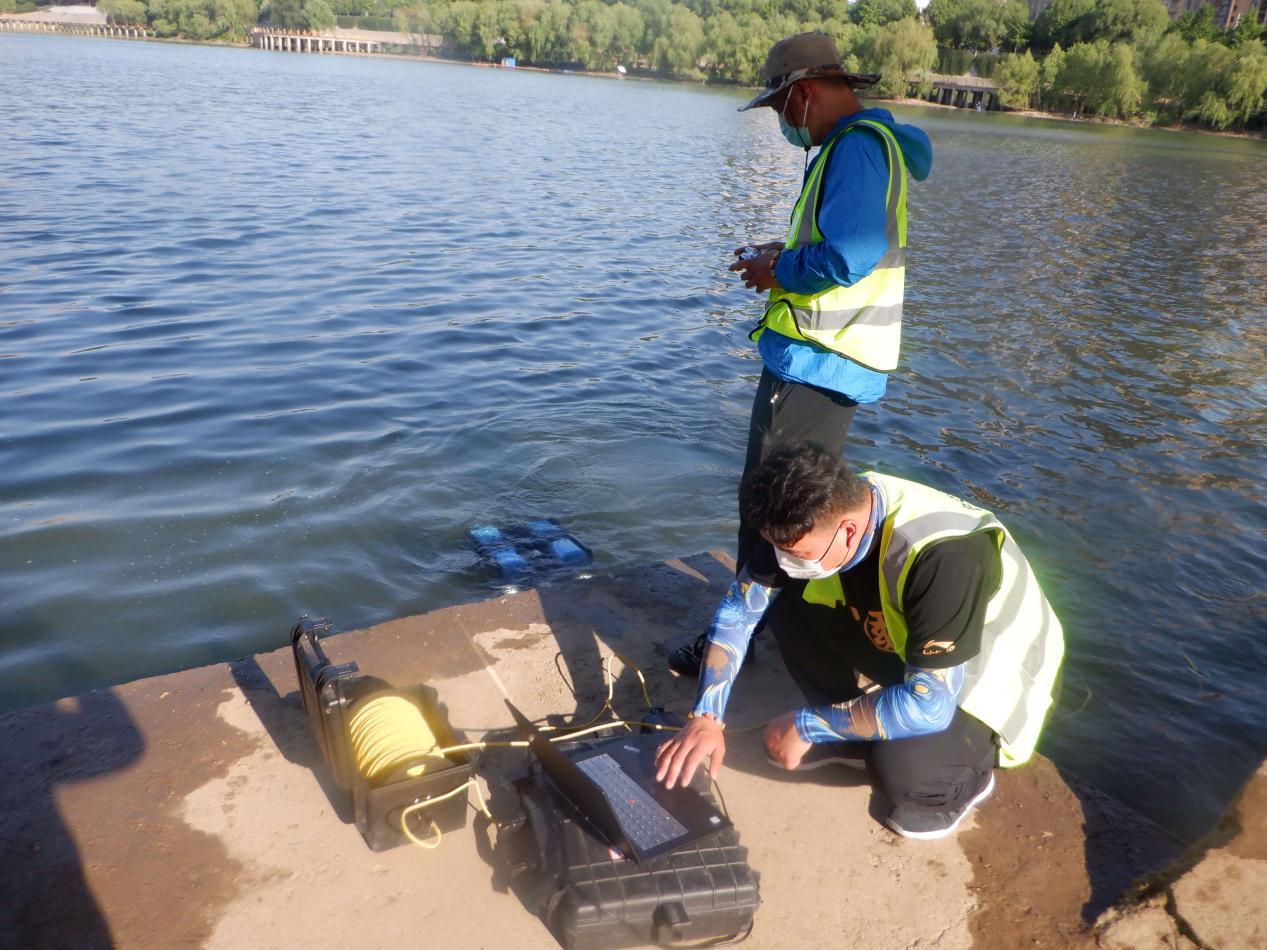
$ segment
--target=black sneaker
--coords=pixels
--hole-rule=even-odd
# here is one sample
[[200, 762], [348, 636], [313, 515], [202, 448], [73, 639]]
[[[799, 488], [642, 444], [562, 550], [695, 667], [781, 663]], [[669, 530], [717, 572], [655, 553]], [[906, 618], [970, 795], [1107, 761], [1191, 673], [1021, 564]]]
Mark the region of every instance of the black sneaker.
[[[667, 667], [673, 675], [681, 677], [698, 678], [708, 643], [708, 630], [667, 655]], [[756, 634], [750, 639], [744, 663], [749, 664], [754, 663]]]
[[[837, 765], [858, 770], [866, 770], [866, 756], [869, 743], [860, 741], [821, 742], [812, 745], [796, 768], [790, 771], [809, 771], [832, 765]], [[783, 766], [768, 755], [767, 762], [777, 769], [784, 770]]]
[[952, 834], [970, 811], [991, 794], [996, 784], [992, 771], [986, 784], [971, 800], [957, 810], [949, 811], [936, 811], [895, 807], [884, 821], [886, 825], [901, 836], [921, 840], [931, 840], [946, 837]]

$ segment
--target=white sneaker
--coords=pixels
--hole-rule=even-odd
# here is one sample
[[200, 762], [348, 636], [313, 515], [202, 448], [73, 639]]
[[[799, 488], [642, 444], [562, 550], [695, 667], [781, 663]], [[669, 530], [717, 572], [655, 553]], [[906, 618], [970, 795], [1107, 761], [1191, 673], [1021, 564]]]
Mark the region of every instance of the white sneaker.
[[[866, 770], [866, 754], [869, 743], [858, 741], [841, 741], [814, 744], [793, 771], [809, 771], [832, 765], [838, 765], [858, 770]], [[767, 761], [775, 768], [786, 771], [783, 766], [767, 754]]]
[[940, 811], [894, 807], [885, 820], [885, 825], [903, 837], [922, 840], [931, 840], [946, 837], [952, 834], [972, 808], [990, 796], [995, 786], [994, 774], [991, 772], [985, 785], [969, 802], [954, 811]]

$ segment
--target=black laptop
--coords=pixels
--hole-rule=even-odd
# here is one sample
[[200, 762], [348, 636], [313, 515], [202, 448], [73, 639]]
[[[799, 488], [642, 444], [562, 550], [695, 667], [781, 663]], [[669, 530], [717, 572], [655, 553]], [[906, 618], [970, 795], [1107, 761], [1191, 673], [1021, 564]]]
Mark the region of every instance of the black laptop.
[[667, 789], [655, 780], [655, 751], [665, 739], [657, 734], [631, 734], [565, 753], [552, 744], [509, 700], [505, 700], [515, 722], [555, 787], [609, 846], [640, 863], [678, 849], [731, 826], [731, 822], [694, 789], [687, 787]]

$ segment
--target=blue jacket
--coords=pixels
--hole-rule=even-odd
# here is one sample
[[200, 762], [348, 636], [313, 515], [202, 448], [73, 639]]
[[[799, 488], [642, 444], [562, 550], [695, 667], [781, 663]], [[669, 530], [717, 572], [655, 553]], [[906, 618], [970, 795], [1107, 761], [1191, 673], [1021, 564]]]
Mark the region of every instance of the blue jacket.
[[[885, 148], [878, 134], [859, 131], [845, 136], [835, 147], [826, 175], [818, 221], [824, 239], [821, 243], [783, 252], [774, 273], [780, 285], [791, 291], [804, 294], [817, 293], [833, 285], [849, 286], [870, 274], [887, 248], [885, 199], [889, 180]], [[885, 392], [887, 376], [807, 342], [794, 340], [768, 330], [760, 337], [758, 349], [768, 370], [781, 379], [808, 384], [842, 394], [860, 403], [877, 401]], [[882, 122], [891, 129], [902, 151], [908, 173], [914, 180], [926, 180], [931, 169], [933, 151], [927, 134], [913, 126], [895, 122], [891, 113], [884, 109], [868, 109], [840, 120], [830, 135], [863, 118]], [[810, 165], [811, 170], [821, 157], [821, 150]]]

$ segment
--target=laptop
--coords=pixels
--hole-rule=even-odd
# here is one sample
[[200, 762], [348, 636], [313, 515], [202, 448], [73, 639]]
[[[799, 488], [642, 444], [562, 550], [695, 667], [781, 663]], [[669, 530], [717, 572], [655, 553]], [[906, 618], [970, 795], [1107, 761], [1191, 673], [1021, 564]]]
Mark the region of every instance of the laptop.
[[668, 789], [655, 780], [655, 751], [664, 740], [659, 734], [631, 734], [565, 753], [549, 741], [509, 700], [505, 700], [514, 720], [553, 785], [589, 824], [598, 837], [615, 850], [641, 864], [732, 826], [733, 824], [690, 786]]

